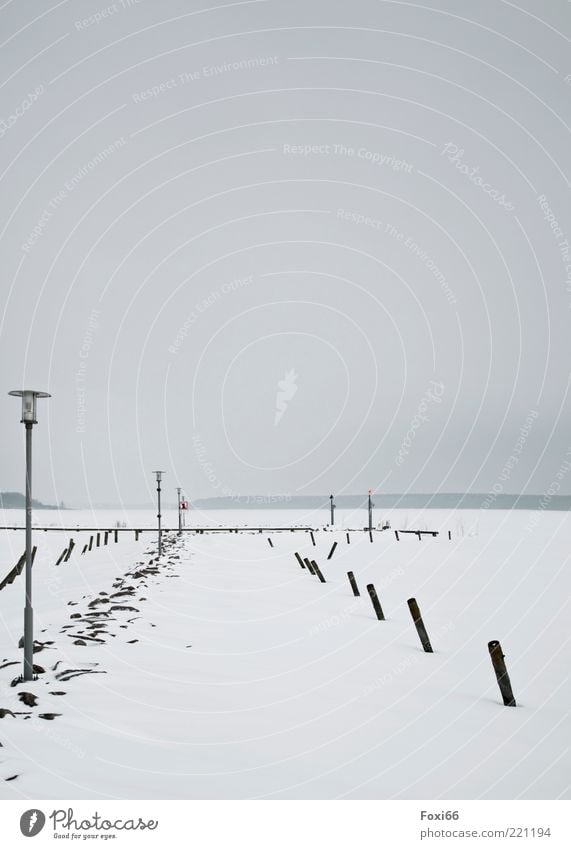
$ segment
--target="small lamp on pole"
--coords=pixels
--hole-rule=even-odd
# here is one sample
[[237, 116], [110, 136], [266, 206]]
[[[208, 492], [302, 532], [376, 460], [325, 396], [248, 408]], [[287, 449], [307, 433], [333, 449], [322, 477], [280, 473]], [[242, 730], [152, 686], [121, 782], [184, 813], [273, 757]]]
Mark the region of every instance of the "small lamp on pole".
[[49, 393], [32, 390], [14, 390], [8, 394], [22, 398], [22, 412], [21, 423], [25, 424], [26, 442], [26, 485], [25, 489], [26, 507], [26, 552], [25, 585], [24, 636], [24, 662], [23, 681], [33, 680], [33, 618], [32, 595], [32, 431], [33, 425], [37, 423], [37, 398], [51, 398]]
[[161, 483], [164, 472], [160, 470], [153, 471], [156, 477], [157, 487], [157, 504], [158, 510], [157, 514], [158, 526], [158, 556], [162, 557], [162, 540], [161, 517]]
[[181, 491], [181, 487], [177, 487], [178, 509], [178, 531], [180, 535], [182, 532], [182, 512]]

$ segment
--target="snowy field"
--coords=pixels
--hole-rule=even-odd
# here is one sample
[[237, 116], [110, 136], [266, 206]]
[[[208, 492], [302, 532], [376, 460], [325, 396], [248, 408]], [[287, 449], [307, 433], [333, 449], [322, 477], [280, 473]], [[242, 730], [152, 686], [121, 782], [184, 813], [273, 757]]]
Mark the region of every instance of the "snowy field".
[[[189, 523], [214, 526], [316, 526], [315, 547], [304, 531], [268, 534], [169, 534], [163, 559], [157, 564], [155, 535], [120, 533], [119, 541], [80, 555], [89, 534], [35, 531], [38, 550], [34, 568], [35, 638], [42, 643], [33, 659], [45, 670], [36, 681], [10, 686], [21, 670], [24, 593], [22, 575], [0, 592], [0, 798], [9, 799], [154, 798], [384, 799], [397, 798], [569, 798], [571, 767], [569, 755], [569, 623], [571, 517], [563, 512], [375, 511], [375, 521], [388, 518], [392, 527], [441, 530], [437, 538], [376, 532], [372, 544], [367, 534], [352, 532], [348, 545], [344, 528], [364, 527], [367, 512], [336, 511], [337, 530], [325, 530], [328, 511], [252, 510], [188, 514]], [[36, 524], [111, 527], [121, 520], [134, 527], [153, 527], [154, 511], [127, 516], [118, 511], [37, 513]], [[492, 638], [501, 640], [518, 706], [510, 709], [502, 704], [486, 645]], [[0, 536], [0, 581], [15, 563], [24, 548], [23, 531], [1, 531]], [[413, 595], [418, 600], [435, 653], [423, 653], [405, 601]], [[317, 561], [326, 579], [324, 584], [299, 566], [293, 552]], [[364, 586], [375, 583], [387, 621], [377, 621]], [[54, 564], [71, 535], [77, 544], [68, 563]], [[23, 524], [22, 511], [4, 511], [1, 524]], [[354, 571], [362, 597], [353, 598], [346, 571]], [[165, 511], [165, 525], [176, 526], [176, 515]], [[21, 701], [21, 693], [32, 693], [36, 706]], [[334, 541], [339, 543], [330, 561], [326, 558]]]

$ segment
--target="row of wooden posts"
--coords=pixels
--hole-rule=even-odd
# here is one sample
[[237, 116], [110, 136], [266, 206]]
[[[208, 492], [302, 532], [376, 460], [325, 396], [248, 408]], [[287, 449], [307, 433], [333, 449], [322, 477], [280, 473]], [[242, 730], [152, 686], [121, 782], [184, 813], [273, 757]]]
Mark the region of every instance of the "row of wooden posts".
[[[119, 539], [119, 531], [116, 529], [112, 531], [108, 530], [91, 535], [88, 542], [84, 544], [81, 553], [83, 555], [92, 550], [95, 543], [95, 547], [105, 546], [109, 544], [110, 535], [113, 534], [114, 543], [118, 543]], [[64, 548], [55, 564], [58, 565], [69, 560], [75, 546], [74, 538], [70, 538], [68, 546]], [[138, 541], [141, 531], [134, 529], [135, 541]]]
[[[425, 652], [432, 653], [433, 651], [416, 599], [410, 598], [407, 603], [423, 648]], [[294, 552], [295, 556], [301, 568], [307, 568], [310, 573], [316, 575], [322, 583], [327, 582], [316, 561], [301, 557], [298, 552]], [[379, 621], [384, 621], [385, 617], [382, 608], [375, 586], [371, 583], [366, 586], [375, 613]], [[350, 571], [346, 573], [353, 592], [354, 597], [360, 597], [360, 591], [353, 572]], [[335, 548], [328, 554], [328, 559], [330, 559]]]
[[[500, 641], [493, 640], [488, 643], [488, 649], [500, 691], [505, 706], [516, 706], [515, 700]], [[427, 653], [433, 653], [433, 648], [416, 598], [408, 598], [407, 604], [423, 649]], [[294, 552], [295, 557], [302, 569], [307, 569], [309, 573], [317, 576], [321, 583], [326, 583], [326, 579], [322, 573], [316, 561], [308, 558], [302, 558], [298, 552]], [[385, 621], [384, 613], [375, 587], [373, 583], [365, 585], [378, 621]], [[354, 597], [360, 597], [360, 591], [353, 572], [349, 571], [347, 575]], [[334, 544], [328, 555], [327, 559], [331, 558], [338, 543]], [[268, 541], [273, 548], [273, 544], [268, 537]]]
[[[0, 591], [6, 586], [12, 584], [16, 577], [20, 575], [25, 565], [26, 553], [24, 553], [9, 573], [0, 583]], [[64, 548], [55, 564], [58, 565], [69, 560], [75, 547], [75, 542], [73, 538], [70, 538], [68, 546]], [[97, 532], [95, 536], [91, 535], [88, 543], [84, 544], [81, 554], [85, 553], [92, 550], [94, 542], [97, 548], [101, 545], [101, 532]], [[111, 531], [103, 531], [103, 546], [108, 544]], [[35, 545], [32, 550], [32, 566], [34, 561], [37, 548]], [[118, 531], [114, 529], [114, 542], [118, 543]], [[135, 540], [138, 541], [140, 531], [135, 529]]]
[[[422, 535], [430, 536], [434, 538], [439, 535], [439, 531], [407, 530], [395, 530], [394, 533], [397, 542], [400, 542], [400, 534], [412, 534], [416, 535], [419, 541], [422, 541]], [[333, 544], [327, 557], [328, 561], [332, 557], [337, 547], [338, 543], [336, 540]], [[316, 546], [315, 537], [313, 531], [310, 531], [310, 536], [313, 546]], [[346, 539], [347, 545], [351, 543], [350, 533], [347, 530], [346, 535]], [[368, 533], [370, 542], [372, 543], [374, 538], [372, 529]], [[448, 537], [448, 541], [452, 540], [451, 530], [447, 531]], [[273, 543], [269, 537], [268, 540], [269, 544], [273, 547]]]

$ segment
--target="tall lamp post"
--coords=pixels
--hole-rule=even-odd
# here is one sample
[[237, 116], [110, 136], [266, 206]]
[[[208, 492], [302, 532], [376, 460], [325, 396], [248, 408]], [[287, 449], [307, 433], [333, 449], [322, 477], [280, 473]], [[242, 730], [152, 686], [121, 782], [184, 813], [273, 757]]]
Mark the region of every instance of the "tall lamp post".
[[36, 412], [36, 406], [37, 398], [47, 398], [52, 396], [48, 393], [31, 390], [14, 390], [8, 394], [22, 398], [22, 414], [21, 423], [25, 423], [26, 449], [26, 485], [25, 489], [26, 507], [26, 552], [25, 585], [24, 638], [24, 662], [23, 681], [33, 681], [33, 619], [32, 596], [32, 431], [33, 425], [37, 423]]
[[152, 473], [156, 475], [157, 489], [157, 500], [158, 510], [157, 514], [158, 526], [158, 556], [161, 557], [162, 555], [162, 541], [161, 518], [161, 482], [164, 471], [157, 470]]
[[182, 532], [182, 512], [181, 491], [181, 487], [177, 487], [178, 507], [178, 531], [180, 535]]
[[334, 514], [335, 506], [334, 501], [334, 497], [331, 493], [330, 498], [330, 510], [331, 522], [330, 522], [333, 527], [334, 524]]
[[368, 494], [368, 530], [372, 532], [372, 511], [373, 507], [372, 496], [372, 490], [369, 489]]

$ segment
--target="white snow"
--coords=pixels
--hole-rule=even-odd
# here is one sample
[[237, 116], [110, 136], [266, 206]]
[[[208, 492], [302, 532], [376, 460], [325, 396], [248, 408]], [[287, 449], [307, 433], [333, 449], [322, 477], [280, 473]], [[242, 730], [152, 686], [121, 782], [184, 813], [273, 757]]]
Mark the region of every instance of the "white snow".
[[[569, 561], [571, 518], [565, 513], [511, 511], [375, 511], [375, 521], [389, 518], [393, 528], [440, 529], [438, 538], [376, 532], [372, 545], [366, 532], [352, 533], [349, 545], [342, 526], [364, 527], [367, 512], [337, 513], [338, 529], [324, 531], [329, 511], [307, 514], [289, 509], [189, 513], [187, 522], [225, 526], [297, 524], [319, 527], [314, 548], [306, 532], [272, 533], [273, 549], [264, 533], [169, 535], [172, 545], [163, 556], [159, 574], [139, 579], [124, 576], [156, 556], [155, 534], [120, 533], [120, 542], [79, 554], [88, 534], [34, 531], [38, 552], [34, 570], [35, 638], [55, 642], [33, 658], [47, 670], [37, 681], [9, 686], [21, 671], [24, 593], [23, 575], [0, 593], [0, 663], [19, 662], [0, 669], [0, 707], [28, 713], [0, 718], [0, 780], [0, 798], [274, 798], [500, 798], [569, 798]], [[98, 594], [119, 591], [112, 583], [120, 577], [137, 592], [111, 601], [138, 608], [138, 612], [116, 611], [104, 645], [76, 646], [61, 628], [73, 624], [70, 634], [79, 634], [87, 624], [69, 616], [85, 612]], [[154, 513], [126, 517], [116, 512], [37, 512], [34, 523], [113, 526], [117, 519], [152, 528]], [[501, 640], [518, 707], [503, 706], [486, 646], [490, 639]], [[23, 552], [23, 531], [0, 531], [0, 581]], [[418, 600], [435, 654], [423, 653], [405, 601], [412, 595]], [[293, 551], [316, 560], [328, 581], [324, 584], [299, 567]], [[364, 586], [375, 583], [387, 621], [377, 622]], [[70, 561], [57, 567], [53, 565], [71, 534], [77, 543]], [[54, 677], [64, 669], [98, 670], [62, 683]], [[25, 707], [16, 694], [27, 691], [38, 696], [38, 707]], [[362, 597], [353, 598], [346, 571], [354, 571]], [[21, 511], [4, 511], [2, 523], [24, 522]], [[38, 718], [47, 711], [62, 714], [53, 720]], [[325, 559], [335, 539], [339, 543], [331, 560]], [[170, 512], [164, 524], [176, 526], [176, 515]]]

